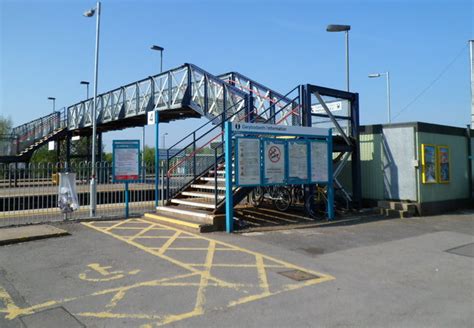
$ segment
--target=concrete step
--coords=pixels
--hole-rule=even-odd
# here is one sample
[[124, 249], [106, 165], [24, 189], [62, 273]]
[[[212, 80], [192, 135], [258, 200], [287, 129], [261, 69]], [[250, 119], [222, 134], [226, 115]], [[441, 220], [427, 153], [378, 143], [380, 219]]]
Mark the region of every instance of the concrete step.
[[[188, 191], [184, 191], [180, 193], [182, 194], [181, 195], [185, 196], [201, 198], [215, 199], [215, 196], [213, 192], [212, 193], [200, 192]], [[221, 194], [218, 194], [217, 197], [219, 200], [225, 198], [225, 196]]]
[[214, 171], [216, 170], [210, 170], [209, 173], [211, 174], [215, 174], [216, 171], [218, 175], [225, 175], [225, 170], [220, 170]]
[[409, 202], [393, 201], [378, 201], [378, 207], [382, 209], [388, 209], [402, 211], [407, 211], [414, 215], [416, 215], [418, 211], [417, 210], [417, 205], [418, 204]]
[[215, 204], [210, 202], [208, 199], [202, 198], [175, 198], [170, 201], [174, 204], [178, 204], [190, 206], [200, 208], [210, 209], [214, 209], [216, 208]]
[[196, 232], [207, 232], [219, 230], [224, 230], [225, 226], [225, 215], [221, 214], [219, 215], [215, 215], [208, 211], [204, 210], [199, 210], [192, 207], [181, 205], [177, 206], [172, 205], [168, 206], [158, 206], [155, 213], [145, 215], [161, 222], [164, 224], [171, 225], [188, 230], [192, 230]]
[[147, 219], [157, 221], [162, 224], [193, 232], [201, 233], [202, 232], [209, 232], [214, 231], [213, 225], [196, 223], [185, 219], [179, 219], [173, 218], [167, 215], [166, 216], [157, 214], [150, 213], [146, 213], [143, 218]]
[[386, 209], [380, 208], [380, 214], [390, 218], [401, 218], [401, 219], [405, 218], [409, 218], [414, 216], [414, 214], [408, 211], [402, 210], [390, 209]]
[[[201, 177], [200, 180], [207, 181], [212, 181], [212, 182], [216, 181], [216, 179], [213, 177]], [[225, 182], [225, 178], [221, 177], [217, 177], [217, 183], [218, 182]]]
[[[215, 185], [213, 184], [193, 184], [189, 187], [191, 187], [195, 189], [214, 190], [215, 189]], [[218, 184], [217, 187], [218, 190], [226, 190], [225, 185], [221, 184]]]

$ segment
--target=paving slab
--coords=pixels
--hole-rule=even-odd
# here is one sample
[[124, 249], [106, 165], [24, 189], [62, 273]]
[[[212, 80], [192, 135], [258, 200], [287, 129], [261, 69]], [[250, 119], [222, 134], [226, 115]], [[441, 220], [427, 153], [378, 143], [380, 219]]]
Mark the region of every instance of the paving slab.
[[34, 240], [57, 237], [68, 235], [70, 234], [66, 231], [49, 225], [34, 225], [28, 226], [9, 228], [0, 229], [0, 245], [4, 245], [20, 243]]

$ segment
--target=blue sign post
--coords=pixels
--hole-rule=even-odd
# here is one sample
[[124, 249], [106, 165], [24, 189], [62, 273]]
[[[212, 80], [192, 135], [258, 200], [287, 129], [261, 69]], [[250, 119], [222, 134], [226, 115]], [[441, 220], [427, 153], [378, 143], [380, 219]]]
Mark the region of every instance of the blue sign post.
[[[232, 122], [225, 122], [225, 159], [226, 163], [225, 170], [226, 180], [225, 178], [226, 194], [226, 201], [225, 205], [226, 211], [226, 232], [230, 234], [233, 230], [233, 191], [232, 160]], [[237, 166], [235, 169], [238, 170]]]
[[113, 164], [112, 168], [113, 182], [121, 182], [125, 183], [125, 218], [129, 218], [129, 183], [139, 181], [140, 177], [140, 140], [113, 140]]
[[[235, 184], [241, 186], [262, 186], [296, 184], [324, 184], [327, 188], [327, 210], [328, 220], [332, 220], [334, 216], [334, 196], [332, 146], [332, 130], [318, 128], [246, 123], [237, 123], [225, 122], [225, 157], [226, 165], [225, 169], [226, 179], [225, 183], [226, 191], [226, 232], [230, 233], [234, 230], [233, 223], [233, 192], [234, 178], [232, 173], [233, 169], [233, 157], [235, 154]], [[247, 149], [245, 151], [246, 155], [252, 157], [243, 160], [240, 158], [245, 147], [233, 151], [233, 135], [239, 135], [236, 148], [238, 148], [239, 142], [245, 140]], [[283, 136], [293, 138], [288, 140], [277, 138], [263, 138], [264, 135]], [[255, 139], [259, 139], [259, 146], [255, 148]], [[255, 149], [253, 154], [249, 148]], [[290, 159], [290, 155], [296, 157]], [[243, 165], [249, 166], [245, 169]]]

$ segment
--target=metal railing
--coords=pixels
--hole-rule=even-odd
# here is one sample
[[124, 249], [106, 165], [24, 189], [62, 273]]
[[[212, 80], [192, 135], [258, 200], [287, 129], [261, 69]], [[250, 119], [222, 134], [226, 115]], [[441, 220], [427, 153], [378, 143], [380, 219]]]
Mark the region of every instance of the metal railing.
[[[45, 164], [41, 163], [28, 165], [16, 164], [0, 164], [0, 227], [5, 226], [29, 224], [65, 220], [65, 215], [58, 209], [58, 188], [59, 178], [58, 173], [65, 171], [65, 163]], [[123, 183], [112, 182], [112, 164], [108, 162], [98, 162], [97, 167], [97, 218], [124, 218], [125, 187]], [[146, 164], [141, 168], [145, 171], [144, 178], [138, 182], [129, 184], [130, 215], [141, 215], [146, 212], [152, 212], [155, 208], [155, 169], [153, 164]], [[68, 171], [76, 173], [76, 185], [80, 207], [78, 211], [68, 214], [67, 219], [89, 218], [90, 196], [89, 192], [91, 172], [91, 162], [71, 163]]]
[[40, 141], [44, 138], [52, 134], [59, 129], [64, 128], [67, 120], [65, 107], [59, 111], [53, 113], [14, 128], [9, 135], [0, 136], [0, 156], [14, 156], [20, 154], [32, 145]]
[[[167, 201], [186, 188], [198, 178], [204, 175], [214, 167], [216, 174], [217, 168], [223, 163], [223, 126], [222, 122], [226, 121], [245, 122], [254, 122], [259, 120], [263, 123], [285, 124], [289, 123], [287, 118], [300, 116], [301, 110], [300, 101], [299, 88], [295, 88], [280, 99], [272, 100], [272, 105], [257, 114], [256, 109], [249, 111], [243, 111], [247, 107], [241, 108], [236, 112], [232, 111], [221, 117], [216, 117], [189, 134], [172, 146], [167, 150], [166, 173], [166, 180], [169, 185], [175, 187], [174, 191], [167, 186], [166, 197]], [[170, 156], [171, 151], [176, 147], [180, 147], [180, 151], [174, 153]], [[215, 188], [215, 202], [216, 206], [218, 202], [217, 188]], [[291, 119], [298, 124], [300, 120]], [[274, 112], [274, 107], [279, 108]], [[221, 124], [215, 124], [217, 120]], [[217, 187], [217, 178], [215, 184]]]
[[[219, 115], [227, 108], [233, 107], [237, 110], [236, 103], [244, 104], [240, 101], [245, 98], [245, 93], [211, 74], [192, 64], [186, 64], [179, 67], [154, 76], [149, 77], [102, 94], [98, 95], [96, 115], [97, 124], [101, 124], [136, 116], [143, 115], [147, 112], [156, 109], [161, 111], [191, 107], [201, 114], [211, 118]], [[92, 126], [92, 112], [93, 98], [92, 98], [68, 107], [68, 127], [72, 130]]]
[[[288, 97], [281, 94], [269, 88], [268, 87], [253, 80], [244, 75], [237, 72], [230, 72], [217, 76], [221, 79], [248, 94], [251, 95], [252, 106], [254, 107], [254, 112], [259, 113], [260, 119], [266, 121], [282, 108], [288, 105], [292, 100]], [[301, 125], [302, 110], [300, 107], [298, 112], [288, 116], [282, 121], [278, 124], [289, 125]], [[275, 121], [270, 123], [276, 124], [277, 117], [275, 117]], [[286, 113], [282, 113], [284, 116]]]

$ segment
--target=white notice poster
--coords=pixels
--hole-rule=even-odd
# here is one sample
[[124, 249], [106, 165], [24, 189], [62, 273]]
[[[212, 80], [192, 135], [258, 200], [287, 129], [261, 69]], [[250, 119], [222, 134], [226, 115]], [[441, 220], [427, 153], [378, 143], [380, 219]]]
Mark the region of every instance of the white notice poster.
[[311, 142], [311, 182], [327, 182], [328, 178], [328, 158], [327, 147], [328, 147], [326, 142]]
[[285, 183], [285, 144], [268, 141], [264, 141], [264, 179], [266, 184], [278, 184]]
[[294, 178], [304, 180], [308, 180], [307, 152], [307, 142], [299, 142], [291, 141], [288, 143], [289, 161], [289, 179]]
[[238, 163], [237, 176], [236, 181], [238, 185], [257, 185], [261, 183], [260, 158], [260, 143], [259, 139], [251, 138], [238, 138], [237, 141]]

